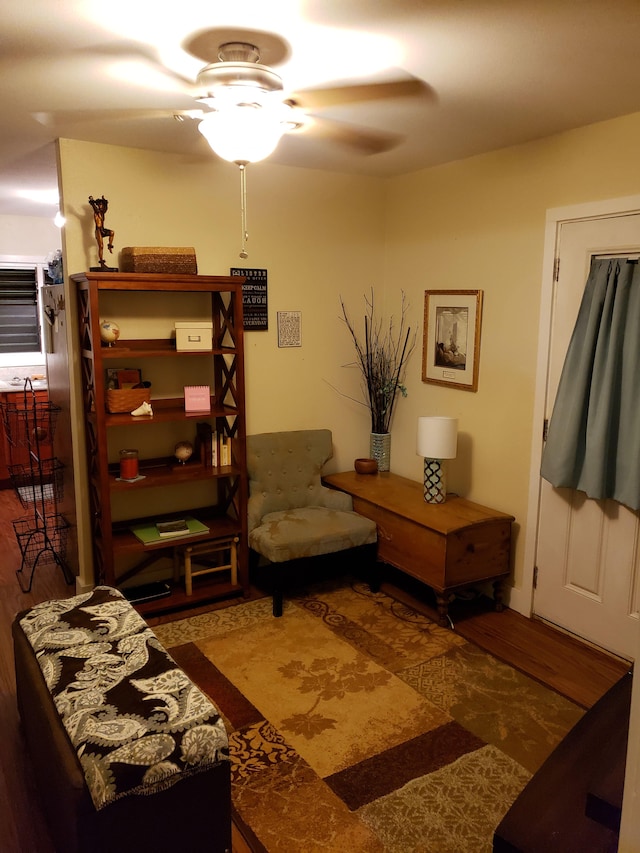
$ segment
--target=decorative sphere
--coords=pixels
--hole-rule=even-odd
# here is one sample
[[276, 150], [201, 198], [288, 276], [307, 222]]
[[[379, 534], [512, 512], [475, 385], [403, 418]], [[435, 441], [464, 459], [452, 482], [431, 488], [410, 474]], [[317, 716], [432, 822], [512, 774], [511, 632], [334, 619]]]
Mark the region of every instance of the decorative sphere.
[[190, 442], [186, 441], [181, 441], [176, 444], [174, 450], [174, 454], [177, 459], [182, 463], [186, 463], [191, 456], [193, 452], [193, 446]]
[[111, 321], [105, 320], [100, 322], [100, 337], [102, 342], [110, 345], [116, 342], [120, 335], [120, 330], [117, 324]]

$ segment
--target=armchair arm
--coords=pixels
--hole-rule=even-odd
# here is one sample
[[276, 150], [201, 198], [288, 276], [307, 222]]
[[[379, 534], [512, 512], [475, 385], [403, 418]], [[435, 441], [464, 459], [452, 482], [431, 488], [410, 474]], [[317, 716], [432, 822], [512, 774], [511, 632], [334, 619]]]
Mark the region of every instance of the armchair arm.
[[346, 493], [323, 486], [320, 489], [318, 505], [331, 509], [343, 511], [352, 511], [353, 507], [352, 497]]
[[248, 521], [248, 533], [250, 533], [254, 528], [259, 526], [262, 518], [265, 513], [264, 511], [265, 497], [261, 494], [257, 494], [249, 497], [247, 505]]

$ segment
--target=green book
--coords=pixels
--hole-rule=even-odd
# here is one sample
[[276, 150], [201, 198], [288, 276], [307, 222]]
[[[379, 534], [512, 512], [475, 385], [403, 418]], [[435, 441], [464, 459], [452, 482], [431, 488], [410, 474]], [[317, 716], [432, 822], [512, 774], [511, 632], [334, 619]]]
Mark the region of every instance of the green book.
[[176, 530], [174, 534], [167, 537], [166, 532], [161, 536], [157, 523], [151, 522], [131, 526], [130, 529], [139, 540], [145, 545], [171, 541], [171, 540], [188, 536], [201, 535], [209, 533], [209, 528], [193, 517], [188, 516], [183, 519], [186, 525], [187, 530]]

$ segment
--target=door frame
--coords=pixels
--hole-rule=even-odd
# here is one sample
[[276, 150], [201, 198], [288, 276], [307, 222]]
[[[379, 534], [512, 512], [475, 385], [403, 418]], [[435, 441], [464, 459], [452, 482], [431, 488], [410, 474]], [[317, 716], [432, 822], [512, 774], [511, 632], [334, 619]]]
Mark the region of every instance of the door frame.
[[572, 222], [590, 220], [635, 213], [640, 213], [640, 195], [624, 197], [549, 209], [546, 214], [537, 355], [535, 392], [533, 414], [527, 519], [525, 528], [523, 577], [522, 588], [511, 590], [509, 606], [527, 616], [531, 616], [533, 612], [534, 586], [534, 575], [537, 547], [541, 484], [540, 469], [543, 447], [543, 426], [545, 414], [549, 356], [553, 315], [554, 281], [555, 262], [558, 248], [560, 225]]

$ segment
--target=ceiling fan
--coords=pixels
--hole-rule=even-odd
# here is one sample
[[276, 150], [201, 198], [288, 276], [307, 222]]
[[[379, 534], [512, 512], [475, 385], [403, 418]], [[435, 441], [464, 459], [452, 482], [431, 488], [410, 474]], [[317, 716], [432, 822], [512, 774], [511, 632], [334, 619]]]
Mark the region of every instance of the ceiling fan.
[[289, 58], [290, 48], [284, 39], [272, 33], [252, 30], [215, 28], [196, 32], [181, 45], [187, 53], [204, 63], [196, 75], [195, 83], [163, 64], [148, 47], [119, 44], [108, 46], [110, 56], [136, 53], [161, 68], [162, 73], [179, 80], [182, 90], [195, 100], [193, 108], [158, 110], [93, 110], [76, 113], [36, 114], [43, 123], [94, 120], [100, 121], [173, 117], [181, 121], [193, 119], [213, 150], [223, 158], [239, 165], [241, 173], [242, 223], [242, 258], [246, 258], [246, 165], [269, 156], [277, 146], [283, 134], [300, 130], [343, 145], [360, 154], [371, 155], [390, 150], [403, 140], [398, 134], [365, 128], [322, 115], [323, 110], [359, 103], [431, 96], [433, 91], [425, 82], [406, 73], [395, 79], [373, 82], [327, 86], [288, 92], [279, 73], [272, 68]]
[[333, 86], [287, 93], [280, 75], [271, 67], [260, 62], [261, 50], [257, 43], [262, 39], [269, 39], [269, 48], [272, 56], [283, 58], [288, 51], [286, 44], [275, 36], [264, 33], [247, 32], [231, 40], [215, 43], [215, 39], [221, 36], [220, 31], [209, 30], [192, 37], [185, 45], [185, 50], [208, 63], [198, 73], [195, 84], [197, 101], [208, 111], [218, 112], [229, 100], [255, 110], [278, 110], [284, 132], [294, 131], [306, 126], [312, 119], [314, 131], [365, 154], [380, 153], [393, 147], [402, 140], [398, 135], [378, 132], [330, 120], [317, 114], [318, 110], [360, 102], [422, 96], [429, 92], [429, 87], [422, 80], [406, 75], [401, 79], [384, 82]]
[[356, 125], [325, 115], [334, 108], [376, 101], [382, 102], [410, 98], [433, 98], [433, 90], [423, 81], [403, 71], [395, 78], [381, 81], [308, 88], [297, 91], [286, 90], [282, 76], [273, 68], [290, 58], [291, 50], [284, 38], [269, 32], [237, 28], [212, 28], [197, 32], [187, 38], [180, 47], [190, 56], [204, 63], [193, 80], [169, 66], [173, 63], [161, 62], [155, 49], [147, 45], [120, 42], [91, 49], [93, 54], [104, 52], [109, 58], [137, 56], [161, 71], [164, 76], [178, 82], [183, 95], [194, 99], [193, 107], [158, 109], [90, 109], [32, 113], [43, 124], [57, 126], [64, 134], [71, 125], [100, 122], [169, 118], [173, 116], [180, 121], [197, 120], [202, 131], [215, 123], [214, 117], [230, 104], [246, 106], [244, 114], [255, 119], [269, 111], [279, 114], [282, 133], [304, 130], [305, 134], [335, 142], [363, 155], [379, 154], [395, 147], [403, 140], [401, 135]]
[[[429, 92], [424, 81], [409, 76], [386, 82], [336, 86], [304, 90], [299, 93], [287, 93], [280, 75], [269, 66], [260, 62], [261, 52], [258, 42], [267, 39], [273, 62], [281, 61], [289, 50], [285, 42], [270, 34], [247, 33], [222, 40], [219, 32], [209, 30], [195, 35], [186, 42], [185, 50], [208, 63], [198, 72], [196, 80], [196, 98], [205, 111], [187, 111], [186, 115], [199, 119], [198, 129], [207, 139], [211, 148], [220, 156], [239, 165], [241, 174], [242, 260], [248, 256], [245, 243], [248, 238], [246, 226], [246, 165], [269, 156], [277, 146], [283, 134], [303, 128], [312, 120], [312, 127], [331, 139], [349, 146], [363, 154], [381, 153], [397, 145], [402, 139], [396, 135], [382, 133], [324, 119], [307, 111], [357, 102], [419, 96]], [[184, 119], [184, 115], [176, 114], [176, 118]]]

